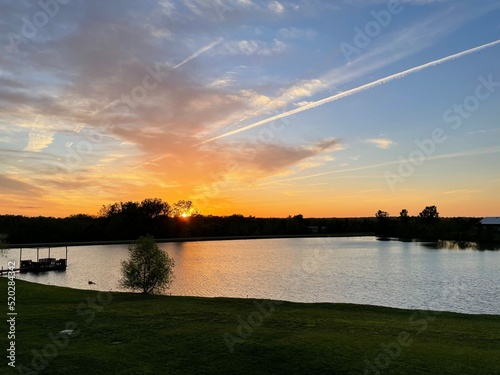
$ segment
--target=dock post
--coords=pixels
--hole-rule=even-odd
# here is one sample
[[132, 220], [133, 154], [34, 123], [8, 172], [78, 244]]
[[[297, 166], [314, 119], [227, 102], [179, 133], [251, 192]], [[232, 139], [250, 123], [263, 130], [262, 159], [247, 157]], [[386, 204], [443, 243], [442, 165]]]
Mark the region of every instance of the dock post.
[[50, 260], [50, 247], [49, 245], [48, 252], [48, 257]]
[[67, 265], [68, 253], [68, 249], [66, 245], [66, 263]]
[[22, 246], [20, 249], [19, 264], [19, 268], [21, 263], [22, 257]]
[[37, 248], [37, 262], [39, 262], [39, 248]]

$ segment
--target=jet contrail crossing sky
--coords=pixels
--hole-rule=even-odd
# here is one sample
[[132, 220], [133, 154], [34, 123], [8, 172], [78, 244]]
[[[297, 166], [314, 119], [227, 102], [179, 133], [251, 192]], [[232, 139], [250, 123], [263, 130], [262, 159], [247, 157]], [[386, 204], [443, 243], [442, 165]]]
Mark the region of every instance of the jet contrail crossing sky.
[[317, 107], [358, 93], [398, 79], [403, 78], [409, 75], [446, 62], [454, 60], [459, 58], [494, 46], [500, 44], [500, 40], [495, 41], [476, 47], [442, 58], [414, 67], [392, 75], [382, 78], [360, 86], [334, 95], [308, 104], [300, 107], [268, 118], [251, 124], [239, 129], [234, 130], [201, 142], [200, 144], [208, 143], [220, 139], [243, 132], [268, 123], [277, 120], [297, 114]]

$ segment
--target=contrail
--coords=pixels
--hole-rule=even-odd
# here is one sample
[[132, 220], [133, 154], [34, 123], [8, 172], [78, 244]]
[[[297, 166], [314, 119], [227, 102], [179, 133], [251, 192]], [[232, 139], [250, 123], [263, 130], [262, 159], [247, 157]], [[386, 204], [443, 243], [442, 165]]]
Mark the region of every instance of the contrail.
[[132, 170], [135, 169], [142, 167], [146, 165], [153, 164], [157, 161], [161, 160], [169, 156], [171, 156], [171, 154], [165, 154], [152, 160], [147, 162], [145, 162], [132, 168]]
[[289, 111], [268, 118], [254, 123], [239, 129], [231, 131], [204, 141], [199, 144], [207, 143], [212, 141], [230, 136], [268, 123], [276, 120], [300, 113], [317, 107], [355, 94], [398, 79], [403, 78], [409, 75], [431, 67], [436, 66], [449, 61], [454, 60], [466, 55], [471, 54], [496, 45], [500, 44], [500, 39], [493, 42], [489, 43], [473, 48], [442, 58], [403, 71], [374, 81], [363, 85], [334, 95]]
[[[394, 161], [366, 166], [356, 167], [346, 169], [334, 170], [303, 176], [285, 179], [258, 184], [257, 186], [261, 186], [272, 185], [280, 183], [307, 179], [329, 175], [363, 170], [374, 169], [394, 165], [398, 165], [402, 162], [398, 160], [399, 161]], [[493, 146], [491, 147], [478, 148], [466, 151], [447, 154], [429, 156], [424, 159], [425, 161], [429, 161], [447, 159], [453, 159], [463, 157], [494, 154], [500, 152], [500, 146]]]
[[195, 58], [211, 49], [220, 43], [221, 43], [222, 39], [223, 38], [219, 38], [219, 39], [204, 47], [199, 50], [178, 64], [169, 69], [170, 70], [174, 70]]
[[[211, 49], [217, 45], [220, 44], [223, 39], [219, 37], [219, 39], [213, 42], [197, 51], [193, 54], [188, 57], [181, 62], [174, 66], [169, 68], [167, 72], [169, 72], [178, 68]], [[112, 106], [117, 102], [120, 102], [120, 99], [117, 99], [112, 102], [108, 104], [104, 107], [99, 110], [96, 110], [93, 114], [92, 112], [91, 116], [95, 116], [98, 113], [102, 112], [106, 109]]]

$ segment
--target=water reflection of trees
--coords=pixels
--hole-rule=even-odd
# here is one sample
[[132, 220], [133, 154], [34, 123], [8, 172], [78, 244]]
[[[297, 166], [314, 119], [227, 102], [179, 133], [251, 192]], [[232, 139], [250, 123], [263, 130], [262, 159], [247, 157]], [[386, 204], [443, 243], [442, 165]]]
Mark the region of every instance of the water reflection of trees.
[[500, 245], [486, 245], [475, 242], [465, 241], [444, 241], [440, 240], [435, 243], [431, 244], [426, 244], [425, 246], [437, 249], [456, 250], [477, 250], [481, 251], [488, 250], [500, 250]]

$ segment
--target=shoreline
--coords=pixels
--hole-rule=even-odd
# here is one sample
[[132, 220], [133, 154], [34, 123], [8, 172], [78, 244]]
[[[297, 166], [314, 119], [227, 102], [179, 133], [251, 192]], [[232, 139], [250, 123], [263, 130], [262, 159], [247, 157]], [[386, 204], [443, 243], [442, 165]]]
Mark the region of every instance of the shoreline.
[[[110, 293], [51, 286], [16, 280], [16, 306], [20, 327], [11, 346], [15, 349], [15, 361], [21, 366], [39, 369], [44, 366], [42, 374], [65, 375], [71, 369], [82, 375], [99, 373], [114, 374], [134, 373], [147, 374], [173, 373], [182, 374], [234, 374], [250, 375], [255, 373], [292, 374], [405, 374], [426, 375], [459, 373], [465, 375], [498, 374], [500, 359], [496, 354], [500, 348], [497, 332], [500, 325], [500, 315], [472, 314], [337, 303], [302, 303], [256, 299], [164, 296], [125, 292]], [[0, 289], [7, 289], [8, 280], [0, 277]], [[125, 357], [127, 361], [115, 361]]]
[[[312, 234], [308, 235], [304, 234], [296, 235], [263, 235], [241, 236], [218, 236], [196, 237], [169, 238], [155, 239], [155, 242], [160, 243], [193, 242], [216, 241], [256, 240], [263, 239], [276, 239], [299, 238], [325, 238], [332, 237], [336, 238], [347, 237], [375, 237], [374, 233], [361, 232], [359, 233], [321, 234]], [[27, 243], [23, 244], [5, 244], [7, 249], [46, 247], [61, 247], [70, 246], [75, 247], [86, 246], [109, 245], [131, 244], [137, 240], [113, 240], [111, 241], [90, 241], [68, 242]]]
[[[500, 313], [477, 313], [461, 312], [446, 310], [439, 310], [397, 307], [382, 305], [362, 304], [346, 302], [305, 302], [285, 300], [254, 298], [215, 296], [176, 295], [164, 294], [151, 294], [147, 295], [157, 298], [190, 299], [206, 300], [213, 301], [222, 300], [238, 302], [248, 301], [263, 300], [278, 304], [284, 303], [302, 306], [307, 306], [311, 307], [316, 306], [345, 307], [359, 308], [361, 309], [365, 308], [384, 309], [396, 310], [400, 312], [413, 312], [425, 311], [436, 315], [443, 314], [453, 314], [464, 315], [470, 317], [474, 316], [481, 317], [500, 317]], [[20, 281], [28, 284], [45, 286], [51, 288], [60, 288], [83, 292], [92, 292], [142, 296], [143, 294], [138, 292], [91, 289], [84, 289], [66, 286], [54, 285], [25, 280], [16, 278], [16, 282]], [[8, 277], [5, 274], [0, 276]]]
[[[490, 250], [494, 251], [500, 249], [500, 243], [484, 244], [478, 242], [462, 241], [454, 239], [436, 240], [431, 240], [423, 238], [415, 238], [411, 239], [407, 238], [388, 237], [376, 236], [376, 234], [371, 232], [360, 232], [358, 233], [318, 234], [279, 235], [260, 235], [238, 236], [215, 236], [193, 237], [165, 238], [155, 239], [156, 243], [202, 242], [219, 241], [257, 240], [270, 239], [314, 238], [341, 238], [364, 237], [373, 237], [377, 240], [384, 241], [409, 242], [430, 243], [436, 244], [440, 241], [448, 241], [458, 243], [474, 243], [481, 247], [486, 246], [477, 250]], [[63, 242], [50, 242], [38, 243], [4, 244], [4, 250], [27, 248], [42, 248], [73, 247], [108, 245], [126, 245], [134, 243], [136, 240], [124, 239], [122, 240], [115, 240]]]

